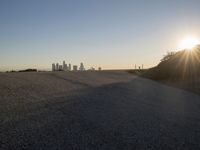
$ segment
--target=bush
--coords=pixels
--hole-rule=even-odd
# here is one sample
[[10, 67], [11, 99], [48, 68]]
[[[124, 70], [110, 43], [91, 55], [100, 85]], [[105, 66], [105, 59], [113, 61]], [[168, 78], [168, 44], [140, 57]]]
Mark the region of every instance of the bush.
[[161, 61], [156, 67], [152, 68], [145, 72], [143, 76], [153, 79], [158, 80], [195, 80], [198, 78], [200, 78], [200, 46], [196, 46], [192, 51], [183, 50], [178, 52], [168, 52], [161, 60]]
[[18, 72], [37, 72], [37, 69], [27, 69], [25, 70], [21, 70]]

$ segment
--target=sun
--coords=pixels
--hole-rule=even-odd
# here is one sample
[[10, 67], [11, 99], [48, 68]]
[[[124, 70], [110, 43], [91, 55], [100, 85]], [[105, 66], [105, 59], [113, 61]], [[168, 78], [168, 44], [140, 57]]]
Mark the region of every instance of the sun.
[[181, 42], [179, 47], [181, 48], [179, 49], [185, 49], [190, 50], [200, 43], [200, 40], [196, 38], [192, 37], [187, 37], [189, 38], [186, 38]]

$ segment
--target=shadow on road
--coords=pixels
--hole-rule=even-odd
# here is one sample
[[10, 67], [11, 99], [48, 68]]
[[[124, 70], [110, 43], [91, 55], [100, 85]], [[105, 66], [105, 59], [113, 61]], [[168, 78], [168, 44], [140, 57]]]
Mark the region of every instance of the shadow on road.
[[0, 126], [0, 148], [3, 149], [92, 149], [107, 149], [111, 150], [132, 149], [200, 149], [200, 131], [199, 127], [200, 123], [200, 97], [196, 95], [174, 88], [170, 87], [145, 79], [137, 77], [131, 81], [111, 84], [98, 87], [88, 88], [67, 93], [64, 97], [60, 97], [44, 100], [40, 103], [22, 107], [13, 111], [14, 117], [2, 122]]

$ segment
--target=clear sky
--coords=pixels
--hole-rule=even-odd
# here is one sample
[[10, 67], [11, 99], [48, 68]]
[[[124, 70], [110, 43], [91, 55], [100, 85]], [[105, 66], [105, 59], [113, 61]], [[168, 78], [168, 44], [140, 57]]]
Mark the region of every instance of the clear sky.
[[144, 64], [145, 67], [150, 67], [156, 65], [162, 57], [168, 51], [178, 49], [178, 44], [185, 36], [200, 36], [200, 0], [0, 0], [0, 70], [22, 69], [27, 68], [50, 69], [53, 62], [61, 62], [64, 60], [73, 64], [78, 64], [83, 61], [87, 68], [100, 66], [104, 69], [115, 69], [134, 68], [134, 64]]

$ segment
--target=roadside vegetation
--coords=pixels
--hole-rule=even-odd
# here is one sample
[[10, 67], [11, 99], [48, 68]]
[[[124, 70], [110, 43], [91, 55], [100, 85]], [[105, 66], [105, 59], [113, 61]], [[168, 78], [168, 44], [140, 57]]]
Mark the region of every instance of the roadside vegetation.
[[144, 77], [164, 83], [177, 87], [181, 88], [200, 94], [200, 45], [197, 45], [197, 46], [191, 49], [186, 49], [181, 51], [175, 52], [169, 52], [162, 58], [160, 63], [156, 66], [145, 71], [141, 76]]

